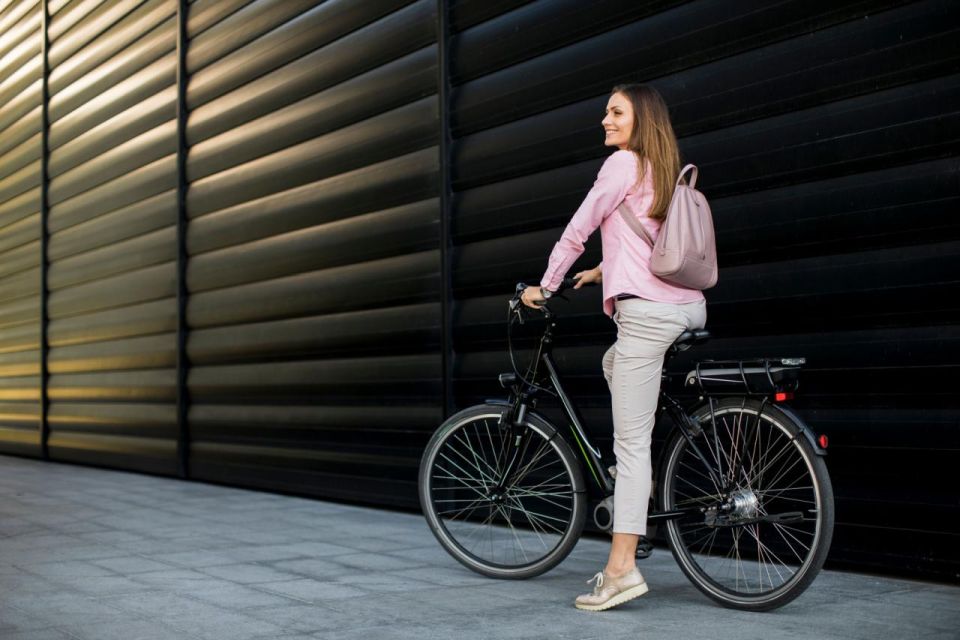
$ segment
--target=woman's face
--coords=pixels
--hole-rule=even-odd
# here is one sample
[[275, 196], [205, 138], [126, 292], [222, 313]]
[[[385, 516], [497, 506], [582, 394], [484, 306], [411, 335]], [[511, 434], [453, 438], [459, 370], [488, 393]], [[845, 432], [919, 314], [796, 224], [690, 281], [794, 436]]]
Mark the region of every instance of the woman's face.
[[617, 146], [620, 149], [628, 149], [628, 144], [634, 125], [634, 111], [631, 103], [623, 94], [613, 93], [607, 102], [605, 119], [601, 122], [605, 132], [605, 146]]

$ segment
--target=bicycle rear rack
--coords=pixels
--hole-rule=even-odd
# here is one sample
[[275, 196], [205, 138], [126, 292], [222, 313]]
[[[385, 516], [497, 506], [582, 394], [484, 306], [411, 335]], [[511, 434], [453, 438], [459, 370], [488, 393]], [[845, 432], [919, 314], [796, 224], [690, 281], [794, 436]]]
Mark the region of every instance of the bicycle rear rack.
[[688, 373], [685, 379], [684, 387], [695, 387], [701, 394], [722, 393], [730, 393], [763, 396], [783, 392], [791, 392], [797, 390], [799, 370], [805, 362], [805, 358], [761, 358], [748, 360], [709, 360], [698, 362], [695, 368]]

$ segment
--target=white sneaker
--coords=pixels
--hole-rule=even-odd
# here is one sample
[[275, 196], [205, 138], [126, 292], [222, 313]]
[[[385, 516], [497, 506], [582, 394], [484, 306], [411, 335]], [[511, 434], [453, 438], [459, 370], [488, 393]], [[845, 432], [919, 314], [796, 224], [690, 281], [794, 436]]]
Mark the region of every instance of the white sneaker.
[[597, 581], [591, 594], [583, 594], [577, 597], [575, 603], [576, 608], [589, 611], [601, 611], [617, 606], [635, 598], [643, 595], [649, 591], [644, 579], [636, 567], [622, 576], [615, 578], [610, 577], [603, 571], [599, 572], [586, 583]]

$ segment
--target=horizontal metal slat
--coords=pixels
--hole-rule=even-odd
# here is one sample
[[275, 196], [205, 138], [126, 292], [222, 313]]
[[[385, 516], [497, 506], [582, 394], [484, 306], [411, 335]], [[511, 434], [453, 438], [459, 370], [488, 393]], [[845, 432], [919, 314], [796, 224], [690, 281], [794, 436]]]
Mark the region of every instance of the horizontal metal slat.
[[[34, 289], [29, 289], [25, 284], [21, 286], [24, 291], [22, 295], [9, 298], [0, 297], [3, 303], [0, 307], [0, 329], [7, 331], [9, 327], [36, 322], [40, 316], [39, 285]], [[39, 284], [39, 273], [35, 281]]]
[[25, 402], [32, 401], [38, 401], [40, 397], [40, 382], [39, 377], [33, 376], [28, 377], [10, 378], [5, 378], [0, 386], [0, 400], [5, 401]]
[[174, 296], [176, 291], [176, 271], [174, 263], [167, 263], [112, 277], [51, 292], [48, 299], [48, 312], [51, 319], [103, 310], [166, 298]]
[[48, 240], [48, 257], [54, 263], [70, 256], [93, 250], [159, 230], [176, 224], [176, 191], [167, 191], [147, 199], [52, 233]]
[[212, 396], [238, 395], [244, 397], [271, 395], [299, 394], [308, 389], [315, 390], [326, 388], [390, 385], [391, 392], [401, 386], [413, 384], [423, 386], [423, 393], [434, 394], [439, 390], [432, 388], [440, 372], [440, 359], [438, 354], [415, 355], [290, 362], [201, 366], [192, 368], [188, 376], [188, 385], [192, 396], [200, 400]]
[[[289, 21], [305, 21], [311, 19], [310, 10], [322, 3], [322, 0], [286, 0], [282, 2], [263, 1], [250, 3], [221, 18], [192, 40], [187, 53], [187, 66], [189, 73], [193, 74], [214, 61], [220, 59]], [[188, 24], [194, 22], [194, 13], [191, 7], [188, 17]], [[330, 5], [323, 10], [329, 19]], [[347, 3], [331, 2], [331, 6], [342, 5]], [[210, 19], [201, 12], [200, 18]]]
[[29, 216], [0, 229], [0, 252], [4, 252], [24, 245], [39, 239], [40, 233], [40, 221], [39, 214], [34, 214]]
[[31, 40], [31, 55], [18, 67], [0, 77], [0, 104], [9, 102], [16, 96], [24, 92], [32, 84], [41, 79], [42, 68], [39, 53], [39, 43], [38, 38], [35, 46]]
[[39, 289], [40, 277], [39, 266], [4, 278], [0, 282], [0, 302], [3, 306], [0, 310], [0, 319], [3, 315], [3, 309], [13, 312], [19, 308], [19, 304], [10, 304], [6, 301], [16, 300], [35, 295]]
[[[960, 201], [960, 187], [953, 180], [960, 166], [960, 158], [933, 161], [855, 174], [757, 192], [751, 192], [711, 201], [717, 233], [718, 252], [724, 264], [729, 266], [844, 252], [853, 252], [933, 241], [960, 239], [960, 222], [953, 213]], [[904, 228], [903, 219], [911, 219], [910, 227]]]
[[[686, 136], [702, 130], [729, 132], [732, 124], [771, 117], [863, 94], [868, 85], [873, 98], [882, 89], [953, 70], [960, 59], [960, 54], [948, 55], [946, 42], [956, 39], [956, 33], [938, 32], [937, 18], [946, 10], [933, 4], [927, 12], [919, 13], [913, 6], [883, 14], [868, 27], [846, 24], [804, 38], [801, 45], [792, 40], [677, 73], [655, 83], [670, 106], [674, 124], [686, 155], [701, 165], [710, 158], [691, 154], [699, 142]], [[486, 175], [503, 173], [507, 166], [513, 174], [544, 168], [543, 148], [550, 145], [549, 163], [557, 164], [580, 158], [588, 146], [600, 139], [601, 99], [581, 102], [469, 136], [461, 143], [458, 161], [474, 183]], [[850, 40], [857, 37], [875, 42], [877, 49], [851, 59], [846, 55]], [[777, 102], [769, 100], [769, 83], [756, 80], [764, 77], [784, 78]], [[744, 128], [762, 128], [766, 136], [769, 119]], [[745, 65], [754, 70], [748, 79], [741, 73]], [[932, 102], [945, 104], [949, 99], [937, 97]], [[807, 119], [806, 113], [786, 118]], [[827, 138], [821, 130], [814, 137]], [[824, 114], [833, 110], [825, 106]], [[558, 137], [557, 130], [567, 132]]]
[[48, 330], [48, 339], [51, 347], [56, 347], [137, 336], [172, 332], [176, 330], [177, 312], [175, 301], [169, 299], [165, 299], [64, 318], [51, 320]]
[[329, 176], [431, 146], [436, 140], [437, 103], [435, 99], [424, 99], [381, 115], [204, 178], [196, 178], [205, 174], [204, 167], [188, 161], [188, 178], [192, 181], [188, 195], [188, 207], [201, 212], [222, 208]]
[[0, 426], [0, 450], [18, 455], [35, 457], [39, 458], [41, 454], [40, 441], [40, 433], [36, 426], [20, 428], [16, 426], [12, 425], [10, 426]]
[[404, 77], [404, 82], [373, 86], [368, 84], [360, 95], [349, 96], [361, 106], [349, 105], [347, 96], [331, 101], [327, 93], [341, 93], [333, 90], [311, 96], [203, 141], [192, 142], [188, 169], [191, 177], [195, 180], [317, 137], [364, 122], [377, 121], [377, 117], [387, 117], [390, 112], [402, 110], [406, 105], [415, 104], [425, 95], [430, 95], [436, 71], [428, 69], [419, 74], [419, 85]]
[[177, 463], [176, 458], [177, 444], [173, 433], [168, 434], [166, 438], [147, 438], [141, 437], [70, 433], [51, 431], [48, 441], [48, 448], [51, 460], [67, 462], [76, 462], [162, 474], [175, 475]]
[[39, 434], [37, 427], [40, 414], [40, 407], [38, 403], [15, 402], [5, 402], [0, 405], [0, 425], [7, 427], [31, 428]]
[[35, 350], [39, 353], [40, 327], [30, 324], [3, 328], [0, 334], [0, 353], [4, 353], [29, 350]]
[[27, 192], [40, 182], [40, 174], [41, 164], [39, 159], [31, 162], [22, 168], [0, 179], [0, 202], [10, 200]]
[[176, 260], [176, 227], [172, 226], [140, 236], [128, 239], [88, 252], [52, 262], [49, 267], [47, 281], [50, 290], [58, 290], [71, 286]]
[[377, 306], [386, 306], [436, 300], [439, 295], [439, 252], [435, 250], [421, 253], [295, 275], [252, 284], [193, 294], [187, 310], [188, 325], [194, 328], [209, 327], [340, 312]]
[[51, 402], [92, 401], [142, 402], [151, 403], [169, 401], [173, 401], [176, 395], [176, 373], [171, 369], [154, 369], [116, 372], [64, 374], [52, 375], [49, 380], [48, 391]]
[[409, 38], [364, 38], [366, 29], [332, 43], [191, 110], [187, 128], [188, 144], [196, 144], [240, 125], [303, 99], [315, 102], [316, 106], [332, 114], [338, 114], [330, 126], [360, 120], [434, 93], [436, 80], [436, 47], [431, 45], [409, 53], [415, 46], [419, 34], [413, 33]]
[[[213, 99], [326, 44], [407, 3], [410, 0], [377, 0], [360, 5], [348, 2], [327, 2], [304, 14], [298, 19], [287, 23], [244, 47], [201, 69], [198, 68], [188, 52], [187, 70], [192, 76], [187, 97], [188, 107], [192, 109]], [[435, 8], [434, 3], [427, 0], [419, 0], [398, 11], [391, 18], [402, 16], [403, 23], [420, 26], [424, 38], [416, 48], [434, 41], [432, 15]], [[197, 41], [205, 39], [202, 34]]]
[[[38, 24], [28, 31], [21, 31], [21, 34], [0, 31], [4, 35], [3, 44], [0, 48], [0, 82], [5, 81], [34, 57], [38, 57], [41, 53], [39, 25]], [[30, 23], [39, 22], [35, 19], [30, 19]], [[23, 38], [18, 43], [18, 35]]]
[[491, 20], [497, 16], [530, 3], [529, 0], [458, 0], [449, 6], [451, 33], [458, 33], [478, 24]]
[[58, 38], [101, 5], [105, 4], [108, 0], [47, 0], [47, 10], [50, 17], [48, 28], [48, 34], [51, 39]]
[[40, 263], [40, 241], [35, 241], [10, 250], [0, 256], [0, 279], [4, 278], [10, 275], [39, 267]]
[[188, 252], [193, 255], [319, 224], [323, 224], [370, 211], [396, 206], [432, 196], [436, 193], [435, 183], [439, 165], [435, 149], [425, 149], [346, 172], [288, 190], [247, 201], [211, 213], [200, 210], [188, 199], [187, 213], [192, 218], [188, 228]]
[[187, 352], [193, 366], [258, 359], [286, 357], [301, 358], [324, 352], [341, 352], [362, 353], [376, 350], [380, 353], [426, 346], [439, 340], [440, 322], [439, 303], [427, 303], [320, 316], [193, 330], [188, 337]]
[[121, 81], [105, 89], [94, 98], [80, 105], [51, 124], [49, 132], [49, 148], [54, 152], [63, 145], [79, 137], [110, 119], [174, 85], [176, 80], [176, 63], [175, 56], [166, 56], [158, 59]]
[[[625, 76], [640, 80], [666, 77], [682, 70], [776, 42], [826, 28], [864, 14], [866, 3], [838, 4], [824, 1], [813, 2], [800, 0], [770, 4], [757, 1], [737, 3], [737, 14], [731, 16], [729, 4], [723, 2], [687, 3], [677, 8], [563, 48], [459, 86], [453, 118], [463, 128], [454, 131], [456, 136], [533, 115], [558, 106], [607, 92]], [[895, 2], [869, 2], [870, 10], [875, 11]], [[558, 86], [573, 87], [561, 95], [550, 88]], [[665, 32], [673, 35], [667, 42], [662, 38]], [[749, 33], [749, 38], [730, 35]]]
[[170, 155], [122, 176], [50, 207], [49, 222], [51, 232], [66, 228], [133, 204], [144, 201], [176, 187], [176, 155]]
[[[955, 149], [960, 133], [960, 111], [945, 111], [939, 107], [940, 103], [960, 102], [960, 75], [954, 75], [846, 100], [788, 115], [726, 129], [722, 135], [716, 132], [695, 136], [685, 141], [684, 150], [688, 157], [706, 159], [699, 164], [711, 173], [709, 185], [716, 197], [737, 191], [767, 188], [797, 182], [877, 169], [941, 157]], [[774, 149], [767, 143], [771, 139], [778, 139], [778, 147]]]
[[274, 278], [302, 272], [352, 264], [430, 249], [439, 246], [439, 211], [435, 199], [324, 224], [194, 256], [187, 267], [187, 284], [190, 290], [196, 292]]
[[39, 186], [4, 202], [0, 202], [0, 227], [10, 225], [23, 220], [39, 212], [40, 206], [40, 189]]
[[130, 338], [69, 346], [55, 347], [50, 350], [48, 358], [48, 369], [51, 374], [78, 373], [104, 371], [139, 370], [174, 367], [176, 363], [176, 343], [175, 334], [159, 334], [143, 337]]
[[[524, 61], [585, 38], [602, 34], [626, 24], [637, 22], [651, 15], [681, 4], [685, 0], [653, 0], [625, 3], [620, 0], [593, 0], [588, 3], [577, 0], [551, 0], [551, 2], [532, 2], [490, 18], [470, 28], [459, 27], [456, 37], [457, 56], [453, 58], [451, 81], [454, 85]], [[464, 9], [458, 1], [451, 9], [452, 23], [465, 26], [462, 19]]]
[[405, 404], [401, 407], [389, 404], [335, 405], [316, 404], [307, 406], [283, 404], [275, 405], [225, 405], [196, 402], [191, 404], [189, 415], [193, 435], [200, 441], [217, 437], [224, 438], [224, 430], [236, 434], [236, 439], [240, 439], [242, 433], [285, 430], [298, 431], [340, 428], [353, 431], [379, 431], [394, 430], [405, 432], [412, 429], [424, 431], [432, 430], [442, 419], [439, 407]]
[[[23, 146], [40, 146], [40, 136], [41, 115], [39, 107], [18, 120], [2, 132], [0, 139], [0, 155], [4, 155], [11, 151], [15, 156], [19, 154], [24, 157], [28, 157], [23, 150]], [[2, 161], [5, 165], [8, 160]], [[20, 151], [14, 151], [19, 147]], [[15, 164], [15, 159], [11, 161]]]
[[33, 376], [39, 375], [39, 354], [35, 352], [16, 352], [0, 354], [0, 378], [12, 377]]
[[94, 127], [89, 128], [82, 134], [49, 153], [48, 174], [54, 179], [82, 164], [118, 153], [117, 149], [122, 146], [133, 144], [133, 140], [142, 140], [142, 136], [161, 127], [164, 123], [175, 120], [176, 114], [175, 103], [176, 95], [176, 88], [172, 86]]
[[101, 153], [96, 157], [50, 180], [48, 188], [48, 198], [52, 207], [78, 194], [87, 192], [116, 178], [176, 153], [177, 148], [176, 137], [177, 125], [175, 121], [170, 121]]
[[51, 41], [49, 54], [51, 70], [49, 78], [51, 93], [55, 93], [93, 70], [116, 54], [139, 40], [176, 12], [176, 0], [114, 0], [102, 5], [100, 10], [86, 16], [66, 34]]
[[56, 84], [52, 82], [56, 69], [51, 74], [49, 113], [50, 122], [54, 123], [78, 107], [92, 100], [97, 96], [175, 49], [175, 21], [172, 17], [127, 48], [105, 61], [93, 71], [81, 76], [69, 84], [64, 83]]
[[53, 431], [91, 432], [95, 430], [112, 433], [154, 433], [171, 437], [170, 429], [176, 426], [176, 407], [172, 404], [126, 403], [79, 403], [58, 402], [50, 404], [49, 419]]
[[33, 83], [17, 94], [9, 96], [7, 100], [0, 102], [0, 133], [16, 122], [32, 112], [39, 114], [41, 95], [42, 79], [37, 77]]
[[187, 34], [189, 39], [194, 41], [199, 34], [217, 24], [243, 7], [249, 4], [254, 0], [195, 0], [190, 3], [187, 18]]
[[754, 300], [873, 291], [956, 283], [960, 274], [960, 242], [946, 242], [918, 247], [896, 248], [850, 254], [799, 259], [761, 265], [747, 265], [725, 269], [723, 273], [723, 282], [709, 292], [709, 301], [714, 305]]
[[40, 24], [39, 0], [24, 0], [9, 7], [0, 17], [0, 33], [4, 33], [8, 36], [0, 47], [0, 56], [19, 44], [30, 33], [39, 30]]

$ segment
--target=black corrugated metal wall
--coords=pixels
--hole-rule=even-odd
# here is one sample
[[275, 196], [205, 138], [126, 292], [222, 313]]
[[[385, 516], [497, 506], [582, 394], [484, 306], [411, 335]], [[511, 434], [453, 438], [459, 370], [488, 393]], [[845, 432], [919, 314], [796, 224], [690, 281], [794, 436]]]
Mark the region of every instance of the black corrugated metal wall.
[[[671, 107], [684, 158], [701, 166], [701, 185], [714, 207], [722, 268], [720, 284], [708, 293], [709, 327], [717, 337], [694, 356], [805, 355], [810, 363], [794, 406], [818, 431], [829, 433], [838, 522], [831, 561], [958, 578], [958, 490], [951, 472], [960, 460], [957, 300], [960, 265], [958, 162], [959, 10], [954, 2], [697, 1], [689, 2], [410, 0], [195, 0], [0, 0], [0, 452], [43, 457], [45, 409], [49, 458], [336, 498], [413, 507], [418, 454], [449, 403], [459, 408], [497, 392], [493, 376], [508, 367], [504, 354], [504, 301], [516, 280], [538, 280], [549, 251], [607, 155], [599, 123], [610, 86], [622, 81], [650, 81]], [[558, 359], [602, 449], [610, 451], [609, 403], [598, 360], [615, 336], [593, 289], [566, 304]], [[178, 203], [178, 141], [182, 134], [186, 198]], [[596, 239], [577, 268], [600, 259]], [[178, 354], [178, 324], [186, 328], [184, 351]], [[178, 118], [178, 77], [187, 108]], [[178, 253], [178, 217], [186, 248]], [[178, 20], [186, 38], [178, 50]]]

